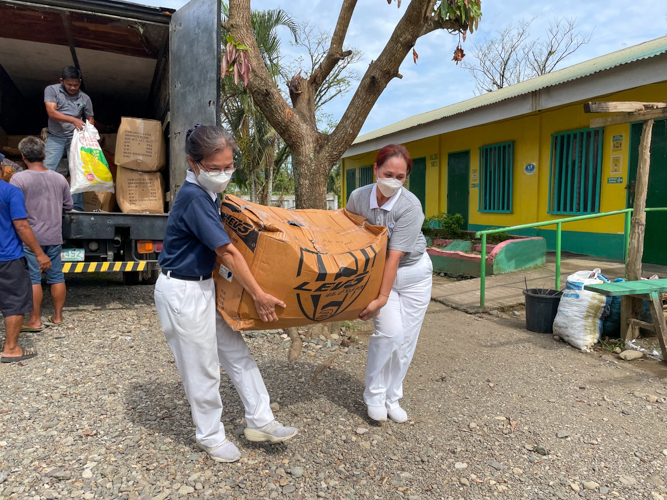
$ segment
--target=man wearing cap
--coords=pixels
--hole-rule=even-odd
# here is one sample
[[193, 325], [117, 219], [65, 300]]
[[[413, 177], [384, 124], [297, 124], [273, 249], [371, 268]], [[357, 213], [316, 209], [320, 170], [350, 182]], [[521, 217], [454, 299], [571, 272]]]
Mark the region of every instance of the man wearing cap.
[[[89, 96], [80, 90], [82, 79], [81, 73], [76, 67], [68, 66], [62, 70], [60, 83], [46, 87], [44, 98], [48, 119], [48, 130], [49, 134], [46, 144], [46, 158], [43, 163], [49, 170], [56, 170], [58, 165], [65, 152], [69, 161], [69, 152], [74, 130], [80, 130], [85, 124], [86, 119], [94, 126], [94, 119], [92, 102]], [[74, 210], [83, 211], [83, 193], [73, 194]]]

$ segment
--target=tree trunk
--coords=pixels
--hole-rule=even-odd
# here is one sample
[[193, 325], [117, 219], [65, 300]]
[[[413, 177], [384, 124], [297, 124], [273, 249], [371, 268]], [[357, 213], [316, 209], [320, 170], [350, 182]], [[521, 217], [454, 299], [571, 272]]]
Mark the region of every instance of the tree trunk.
[[271, 206], [272, 202], [273, 181], [274, 167], [272, 162], [267, 165], [265, 172], [265, 185], [266, 201], [265, 206]]
[[315, 114], [315, 95], [340, 61], [350, 56], [352, 52], [342, 47], [358, 0], [343, 0], [340, 12], [327, 54], [312, 74], [307, 77], [297, 74], [288, 83], [291, 107], [287, 102], [265, 65], [253, 30], [250, 0], [229, 0], [229, 18], [223, 25], [233, 36], [235, 41], [248, 47], [246, 54], [252, 67], [247, 86], [256, 104], [276, 131], [292, 150], [296, 189], [296, 208], [326, 209], [326, 186], [329, 173], [333, 165], [350, 146], [359, 133], [368, 115], [390, 81], [401, 76], [398, 69], [419, 38], [435, 30], [443, 29], [464, 33], [468, 27], [466, 22], [439, 19], [434, 12], [437, 0], [413, 0], [408, 3], [404, 13], [378, 57], [370, 63], [357, 89], [336, 128], [326, 136], [318, 132]]
[[324, 160], [315, 152], [315, 148], [303, 147], [293, 148], [293, 153], [292, 157], [295, 185], [296, 209], [326, 209], [326, 202], [327, 180], [331, 166], [327, 167]]
[[263, 191], [264, 199], [262, 203], [267, 206], [271, 206], [272, 202], [273, 183], [275, 166], [275, 143], [276, 139], [274, 138], [267, 146], [264, 152], [264, 182]]
[[250, 175], [248, 181], [250, 201], [254, 203], [259, 203], [257, 189], [257, 184], [254, 172], [250, 172]]
[[630, 235], [630, 244], [627, 263], [628, 277], [630, 281], [638, 280], [641, 278], [646, 216], [645, 211], [650, 165], [650, 148], [653, 124], [653, 120], [648, 120], [644, 122], [642, 132], [639, 149], [640, 149], [639, 160], [637, 171], [635, 193], [634, 207]]
[[[633, 208], [633, 215], [631, 220], [630, 241], [626, 266], [628, 281], [640, 280], [642, 272], [642, 262], [646, 221], [645, 211], [650, 167], [650, 149], [652, 134], [653, 120], [644, 121], [639, 148], [639, 159], [636, 178], [635, 191], [635, 198]], [[643, 301], [629, 297], [622, 297], [621, 306], [621, 337], [626, 340], [632, 340], [638, 336], [638, 328], [628, 326], [627, 319], [639, 317]]]

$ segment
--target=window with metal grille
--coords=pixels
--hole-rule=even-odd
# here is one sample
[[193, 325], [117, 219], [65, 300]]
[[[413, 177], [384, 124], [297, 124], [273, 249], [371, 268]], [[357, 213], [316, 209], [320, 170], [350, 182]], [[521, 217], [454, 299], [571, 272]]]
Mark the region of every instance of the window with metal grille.
[[513, 142], [508, 142], [481, 147], [479, 151], [480, 165], [479, 212], [512, 213], [513, 171]]
[[346, 199], [349, 200], [350, 195], [356, 188], [356, 169], [346, 169]]
[[373, 166], [368, 166], [364, 167], [359, 167], [359, 187], [374, 183], [373, 182]]
[[602, 164], [603, 128], [571, 131], [552, 135], [549, 202], [549, 213], [558, 214], [584, 214], [597, 213], [599, 209], [600, 185]]

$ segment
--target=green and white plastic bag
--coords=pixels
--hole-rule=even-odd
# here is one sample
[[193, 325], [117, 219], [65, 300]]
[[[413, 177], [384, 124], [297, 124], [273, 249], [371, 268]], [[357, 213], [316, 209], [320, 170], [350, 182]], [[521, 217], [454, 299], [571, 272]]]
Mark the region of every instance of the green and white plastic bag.
[[69, 153], [70, 189], [72, 194], [87, 192], [114, 192], [113, 178], [103, 152], [98, 143], [100, 137], [98, 131], [91, 123], [87, 121], [82, 129], [74, 131]]

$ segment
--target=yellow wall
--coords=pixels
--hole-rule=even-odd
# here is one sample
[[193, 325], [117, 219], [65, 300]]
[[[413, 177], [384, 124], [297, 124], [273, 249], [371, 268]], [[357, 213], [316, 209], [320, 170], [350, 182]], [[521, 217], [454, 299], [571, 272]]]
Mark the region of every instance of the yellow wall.
[[[449, 153], [470, 150], [470, 173], [469, 186], [480, 181], [472, 179], [474, 169], [479, 171], [479, 147], [509, 141], [514, 141], [513, 200], [513, 213], [479, 213], [478, 208], [478, 188], [470, 188], [469, 205], [469, 225], [508, 226], [558, 219], [565, 216], [548, 214], [551, 134], [588, 128], [591, 119], [609, 115], [585, 114], [581, 102], [558, 108], [554, 108], [502, 121], [447, 133], [405, 144], [413, 158], [426, 157], [427, 174], [426, 183], [426, 216], [447, 211], [447, 158]], [[600, 189], [600, 213], [626, 208], [626, 190], [629, 156], [630, 124], [605, 127], [603, 139], [603, 156]], [[667, 81], [597, 98], [592, 100], [619, 101], [664, 101], [667, 95]], [[580, 221], [569, 224], [563, 228], [569, 231], [578, 231], [623, 234], [623, 216], [605, 218]], [[621, 155], [622, 170], [620, 174], [611, 174], [612, 137], [623, 134], [623, 149], [613, 155]], [[373, 164], [377, 151], [343, 159], [343, 169], [355, 168]], [[536, 171], [531, 175], [524, 173], [524, 167], [529, 163], [536, 163]], [[624, 177], [621, 184], [607, 184], [607, 177]], [[343, 171], [343, 184], [347, 178]]]
[[[534, 196], [537, 191], [537, 182], [539, 174], [539, 116], [535, 115], [504, 122], [485, 125], [441, 135], [441, 180], [439, 206], [439, 212], [447, 212], [447, 158], [450, 153], [466, 150], [470, 150], [469, 209], [469, 224], [486, 224], [496, 226], [508, 226], [534, 222], [537, 215]], [[513, 201], [513, 213], [478, 213], [479, 189], [470, 187], [479, 183], [479, 147], [494, 144], [514, 141]], [[530, 162], [538, 164], [538, 171], [530, 176], [522, 174], [524, 166]], [[478, 171], [477, 179], [473, 180], [474, 170]]]

